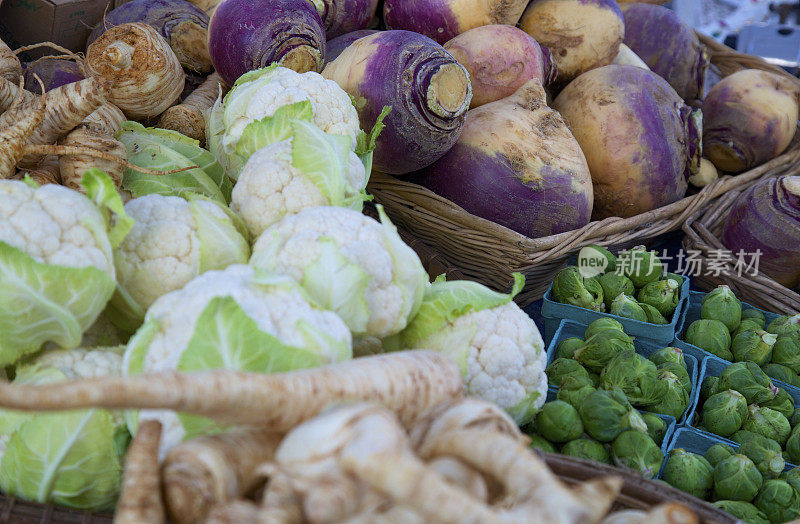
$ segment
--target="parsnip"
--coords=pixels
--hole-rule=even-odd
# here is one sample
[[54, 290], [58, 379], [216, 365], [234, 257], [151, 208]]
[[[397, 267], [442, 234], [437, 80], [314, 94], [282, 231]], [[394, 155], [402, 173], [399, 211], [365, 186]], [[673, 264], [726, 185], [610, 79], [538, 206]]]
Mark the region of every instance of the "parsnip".
[[44, 119], [45, 113], [45, 103], [47, 94], [33, 101], [27, 112], [18, 115], [14, 109], [0, 115], [0, 179], [9, 178], [14, 175], [16, 164], [23, 155], [24, 149], [29, 136]]
[[79, 127], [93, 131], [106, 133], [113, 136], [120, 128], [120, 124], [127, 120], [123, 112], [117, 107], [110, 102], [106, 102], [83, 120]]
[[120, 161], [127, 161], [127, 151], [124, 145], [110, 134], [82, 128], [78, 128], [71, 132], [62, 142], [63, 146], [85, 147], [112, 155], [119, 160], [108, 160], [85, 155], [64, 155], [59, 160], [62, 182], [65, 186], [85, 193], [85, 189], [80, 183], [84, 173], [88, 170], [94, 168], [100, 169], [108, 174], [117, 189], [121, 188], [124, 172], [124, 167]]
[[251, 491], [263, 479], [255, 472], [260, 464], [273, 458], [283, 435], [254, 429], [245, 429], [195, 438], [180, 444], [170, 450], [164, 461], [162, 468], [164, 498], [170, 517], [177, 523], [200, 522], [213, 507], [242, 497]]
[[45, 156], [34, 168], [18, 170], [12, 178], [18, 180], [23, 180], [26, 175], [40, 185], [53, 184], [61, 184], [62, 180], [58, 157], [54, 156]]
[[158, 453], [161, 431], [161, 422], [149, 420], [141, 423], [126, 455], [121, 493], [114, 517], [114, 524], [163, 524], [166, 520], [161, 494], [158, 458]]
[[176, 131], [201, 142], [202, 146], [205, 142], [205, 114], [214, 104], [219, 95], [224, 95], [229, 89], [216, 72], [206, 79], [204, 83], [187, 96], [182, 103], [168, 108], [160, 118], [157, 127]]
[[9, 109], [14, 102], [21, 96], [22, 98], [22, 102], [28, 102], [38, 99], [37, 95], [25, 90], [14, 82], [19, 82], [20, 77], [15, 78], [17, 79], [11, 81], [4, 78], [0, 77], [0, 113], [1, 113]]
[[[20, 62], [16, 55], [12, 51], [1, 39], [0, 41], [0, 78], [2, 78], [14, 82], [22, 75], [22, 70]], [[0, 102], [0, 110], [2, 110], [2, 105]]]
[[429, 408], [446, 401], [460, 398], [463, 393], [459, 368], [447, 356], [424, 350], [414, 350], [361, 358], [329, 366], [277, 374], [263, 374], [221, 370], [185, 374], [171, 372], [125, 377], [104, 377], [42, 385], [0, 383], [0, 407], [23, 410], [48, 411], [94, 407], [117, 409], [167, 409], [205, 416], [222, 423], [257, 426], [277, 432], [287, 431], [336, 402], [366, 400], [373, 401], [395, 412], [404, 426], [409, 427]]

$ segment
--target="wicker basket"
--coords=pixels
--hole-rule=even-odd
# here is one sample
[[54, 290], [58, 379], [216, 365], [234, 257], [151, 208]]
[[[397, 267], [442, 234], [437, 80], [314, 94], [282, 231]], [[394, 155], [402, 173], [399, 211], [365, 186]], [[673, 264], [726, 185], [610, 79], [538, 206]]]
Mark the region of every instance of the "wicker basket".
[[[498, 290], [506, 291], [511, 286], [511, 272], [520, 271], [527, 277], [526, 287], [515, 299], [523, 306], [543, 296], [555, 273], [564, 266], [569, 257], [585, 245], [597, 244], [619, 249], [640, 244], [659, 235], [681, 228], [687, 219], [708, 206], [715, 198], [757, 179], [785, 171], [798, 157], [800, 145], [795, 144], [791, 150], [764, 165], [734, 177], [723, 177], [696, 194], [664, 207], [626, 219], [611, 218], [591, 223], [580, 229], [547, 237], [532, 239], [490, 221], [474, 216], [448, 200], [419, 185], [379, 173], [372, 173], [369, 189], [395, 223], [443, 254], [447, 264], [459, 268], [467, 278], [480, 281]], [[800, 83], [798, 79], [756, 57], [741, 54], [701, 35], [701, 39], [710, 51], [713, 72], [721, 76], [726, 76], [744, 68], [756, 68], [782, 74]]]

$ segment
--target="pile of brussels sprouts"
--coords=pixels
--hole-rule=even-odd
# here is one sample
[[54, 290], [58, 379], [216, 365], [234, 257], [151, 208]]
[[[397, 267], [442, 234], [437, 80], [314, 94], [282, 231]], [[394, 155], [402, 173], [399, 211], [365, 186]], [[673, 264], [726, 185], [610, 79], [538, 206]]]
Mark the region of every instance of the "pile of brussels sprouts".
[[800, 467], [784, 472], [785, 464], [780, 447], [775, 441], [752, 432], [742, 432], [740, 445], [737, 450], [726, 444], [714, 444], [702, 456], [679, 448], [671, 450], [663, 471], [663, 480], [675, 487], [704, 500], [713, 501], [714, 505], [730, 514], [751, 524], [783, 523], [800, 517]]
[[639, 321], [657, 324], [668, 324], [680, 301], [683, 276], [667, 273], [656, 252], [646, 250], [642, 245], [624, 252], [618, 258], [604, 248], [597, 246], [588, 246], [607, 259], [607, 263], [602, 274], [593, 277], [585, 278], [577, 266], [569, 266], [561, 270], [554, 279], [552, 290], [553, 299], [557, 302], [568, 304], [599, 312], [608, 312], [614, 315]]
[[[654, 353], [648, 358], [636, 353], [633, 339], [625, 333], [622, 325], [612, 318], [602, 318], [590, 323], [585, 332], [585, 340], [578, 338], [568, 338], [559, 343], [555, 360], [547, 367], [546, 372], [550, 385], [559, 387], [558, 398], [578, 407], [585, 398], [596, 390], [618, 390], [631, 405], [644, 410], [680, 418], [689, 406], [692, 390], [692, 382], [681, 350], [671, 347], [664, 348]], [[592, 416], [602, 419], [604, 412]]]
[[696, 346], [718, 357], [731, 362], [752, 362], [762, 367], [769, 376], [792, 385], [800, 387], [800, 315], [778, 317], [767, 326], [764, 314], [756, 309], [742, 309], [742, 304], [729, 287], [724, 285], [717, 288], [703, 298], [701, 310], [701, 318], [691, 323], [684, 336], [685, 342]]

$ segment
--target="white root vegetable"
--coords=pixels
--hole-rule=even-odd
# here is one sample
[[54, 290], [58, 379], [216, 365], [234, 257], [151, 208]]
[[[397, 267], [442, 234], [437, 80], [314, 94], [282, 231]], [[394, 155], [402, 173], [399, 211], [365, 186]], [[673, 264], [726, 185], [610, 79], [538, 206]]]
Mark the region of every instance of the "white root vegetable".
[[698, 172], [689, 177], [689, 182], [693, 187], [701, 188], [715, 181], [719, 178], [719, 172], [711, 161], [705, 158], [701, 158]]
[[212, 107], [219, 96], [224, 96], [229, 89], [217, 73], [213, 73], [180, 104], [170, 107], [162, 114], [157, 125], [160, 128], [173, 130], [201, 142], [202, 146], [205, 142], [205, 113]]
[[35, 166], [31, 168], [18, 170], [13, 179], [22, 180], [27, 176], [40, 185], [53, 184], [62, 184], [62, 180], [58, 157], [50, 155], [45, 157]]
[[136, 120], [151, 118], [160, 114], [176, 101], [184, 88], [185, 74], [178, 59], [167, 42], [154, 28], [142, 23], [127, 23], [109, 29], [88, 47], [85, 62], [85, 69], [88, 76], [97, 77], [111, 81], [110, 100], [130, 118]]
[[[0, 39], [0, 78], [2, 78], [14, 82], [22, 75], [22, 70], [20, 61], [10, 48]], [[2, 106], [0, 104], [0, 110], [2, 110]]]
[[107, 173], [117, 189], [121, 188], [124, 172], [123, 162], [127, 161], [127, 151], [124, 145], [110, 134], [83, 128], [78, 128], [71, 132], [62, 142], [63, 146], [84, 147], [115, 156], [116, 160], [108, 160], [86, 155], [64, 155], [59, 160], [62, 183], [67, 187], [85, 193], [85, 189], [80, 183], [84, 173], [89, 169], [97, 168]]
[[14, 80], [10, 81], [5, 78], [0, 77], [0, 112], [3, 112], [9, 109], [13, 103], [21, 97], [21, 102], [27, 102], [35, 100], [38, 98], [35, 94], [23, 89], [22, 86], [14, 83], [15, 81], [19, 82], [20, 77], [18, 77]]
[[117, 107], [109, 102], [107, 102], [85, 118], [79, 127], [98, 132], [106, 133], [113, 136], [120, 128], [120, 124], [127, 120], [123, 112]]
[[128, 449], [126, 456], [120, 498], [114, 517], [114, 524], [163, 524], [166, 520], [161, 494], [160, 483], [160, 474], [158, 462], [158, 453], [161, 431], [161, 424], [157, 421], [149, 420], [140, 424], [136, 434]]
[[361, 358], [323, 367], [276, 374], [247, 373], [225, 370], [191, 373], [171, 372], [124, 377], [103, 377], [41, 385], [0, 383], [0, 407], [24, 410], [48, 411], [94, 407], [114, 409], [167, 409], [209, 417], [222, 423], [263, 427], [276, 432], [287, 431], [336, 402], [366, 400], [373, 401], [395, 412], [406, 427], [410, 427], [426, 410], [445, 401], [460, 398], [463, 393], [459, 368], [447, 357], [431, 351], [415, 350]]
[[182, 443], [171, 449], [162, 465], [163, 489], [167, 509], [171, 519], [178, 523], [202, 522], [212, 507], [241, 498], [253, 490], [264, 479], [257, 472], [258, 465], [272, 459], [283, 435], [254, 429], [246, 429], [219, 434], [199, 437]]
[[14, 109], [7, 111], [0, 116], [0, 180], [12, 177], [15, 172], [15, 166], [24, 153], [25, 146], [29, 136], [44, 119], [46, 94], [33, 102], [29, 110], [18, 115]]
[[625, 510], [609, 514], [600, 524], [698, 524], [699, 520], [696, 514], [684, 506], [680, 504], [672, 502], [668, 502], [657, 505], [648, 511], [638, 510]]
[[448, 482], [454, 486], [461, 488], [471, 495], [477, 500], [484, 502], [488, 502], [489, 498], [489, 490], [486, 480], [483, 475], [474, 468], [453, 457], [445, 456], [441, 456], [435, 458], [428, 462], [428, 466], [441, 475]]
[[261, 508], [253, 502], [248, 500], [236, 500], [227, 503], [215, 506], [210, 511], [207, 517], [203, 522], [206, 524], [238, 524], [242, 523], [259, 524], [266, 524], [261, 514], [262, 512]]

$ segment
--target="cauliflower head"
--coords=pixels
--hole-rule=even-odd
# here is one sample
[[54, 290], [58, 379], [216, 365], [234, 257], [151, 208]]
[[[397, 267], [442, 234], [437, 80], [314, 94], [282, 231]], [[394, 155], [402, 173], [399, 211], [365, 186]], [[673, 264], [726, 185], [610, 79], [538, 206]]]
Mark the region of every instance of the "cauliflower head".
[[[311, 302], [301, 288], [288, 277], [269, 274], [245, 265], [233, 265], [221, 271], [209, 271], [193, 279], [182, 289], [168, 293], [157, 299], [147, 312], [144, 324], [130, 340], [124, 357], [123, 370], [127, 375], [175, 370], [188, 372], [222, 368], [264, 373], [289, 371], [352, 359], [352, 338], [347, 326], [335, 313], [321, 309]], [[164, 426], [161, 447], [162, 455], [185, 438], [215, 430], [216, 426], [206, 419], [167, 411], [141, 410], [138, 417], [159, 419]], [[138, 419], [133, 415], [128, 422], [133, 433]]]
[[[82, 333], [92, 324], [103, 309], [114, 291], [116, 276], [112, 253], [113, 246], [123, 237], [131, 224], [109, 177], [98, 170], [91, 170], [83, 177], [88, 196], [59, 185], [34, 186], [20, 181], [0, 180], [0, 365], [12, 364], [25, 354], [37, 351], [48, 341], [65, 348], [74, 348], [80, 344]], [[112, 226], [109, 214], [116, 213], [116, 224]]]
[[285, 218], [262, 233], [254, 245], [250, 265], [272, 272], [288, 275], [300, 283], [313, 299], [323, 307], [339, 314], [356, 336], [370, 335], [381, 338], [401, 331], [419, 307], [428, 277], [416, 253], [403, 242], [381, 207], [378, 205], [381, 223], [356, 211], [338, 207], [315, 207]]
[[125, 206], [126, 212], [135, 219], [135, 224], [125, 239], [114, 251], [114, 260], [118, 277], [118, 288], [111, 301], [108, 310], [109, 317], [121, 328], [129, 332], [134, 331], [143, 321], [146, 310], [162, 295], [181, 288], [196, 276], [208, 270], [223, 269], [229, 265], [246, 263], [250, 254], [248, 237], [238, 217], [225, 207], [210, 199], [196, 198], [188, 201], [178, 197], [152, 194], [129, 201]]

